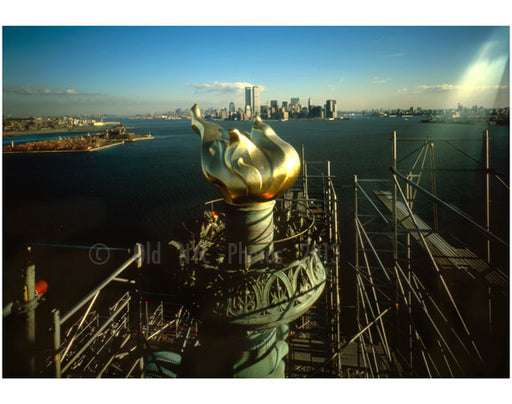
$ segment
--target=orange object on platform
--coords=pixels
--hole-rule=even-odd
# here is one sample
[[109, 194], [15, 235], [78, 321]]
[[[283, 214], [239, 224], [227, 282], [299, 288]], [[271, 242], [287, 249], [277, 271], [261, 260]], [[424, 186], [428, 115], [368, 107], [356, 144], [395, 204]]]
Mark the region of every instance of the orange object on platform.
[[48, 286], [47, 282], [43, 280], [39, 280], [41, 281], [36, 282], [35, 287], [35, 291], [37, 295], [46, 293]]

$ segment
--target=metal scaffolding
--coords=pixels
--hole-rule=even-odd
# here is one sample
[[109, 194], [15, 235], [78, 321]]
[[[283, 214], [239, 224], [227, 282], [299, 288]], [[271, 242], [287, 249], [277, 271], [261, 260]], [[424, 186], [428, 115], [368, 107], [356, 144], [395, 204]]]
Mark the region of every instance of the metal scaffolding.
[[146, 369], [148, 363], [159, 363], [154, 353], [163, 347], [182, 353], [187, 346], [195, 343], [198, 332], [198, 321], [194, 319], [183, 305], [175, 310], [165, 312], [163, 300], [150, 313], [150, 304], [143, 296], [138, 279], [137, 272], [130, 275], [134, 280], [126, 277], [130, 267], [136, 265], [139, 270], [143, 263], [144, 252], [141, 244], [136, 244], [133, 254], [68, 311], [62, 314], [59, 309], [52, 310], [53, 324], [51, 330], [53, 337], [53, 351], [51, 355], [40, 359], [44, 364], [39, 372], [39, 376], [62, 378], [91, 378], [112, 377], [119, 378], [144, 377], [147, 372], [151, 373], [151, 377], [161, 377], [168, 368], [161, 367], [157, 364], [155, 369], [150, 368]]
[[[428, 138], [401, 160], [397, 159], [397, 133], [392, 133], [391, 180], [354, 178], [354, 204], [355, 250], [354, 263], [350, 264], [356, 275], [357, 302], [356, 315], [359, 332], [352, 344], [357, 353], [357, 365], [352, 364], [352, 373], [365, 377], [459, 377], [485, 374], [492, 361], [492, 336], [495, 329], [508, 329], [508, 324], [494, 328], [490, 309], [496, 304], [503, 306], [508, 298], [509, 279], [491, 260], [490, 248], [508, 248], [508, 243], [490, 231], [489, 163], [488, 134], [486, 130], [484, 138], [485, 201], [486, 222], [483, 226], [466, 213], [438, 197], [433, 139]], [[461, 240], [453, 241], [451, 235], [444, 233], [439, 222], [440, 210], [458, 218], [483, 236], [488, 254], [483, 260], [467, 246], [460, 246]], [[488, 293], [484, 300], [475, 298], [469, 305], [467, 293], [481, 294], [482, 290], [493, 290], [501, 293]], [[404, 174], [398, 169], [398, 164], [414, 156], [412, 167]], [[430, 225], [420, 215], [420, 203], [423, 207], [431, 205], [433, 209], [428, 213]], [[430, 176], [430, 190], [419, 184]], [[481, 334], [482, 325], [490, 330], [486, 336]], [[508, 322], [503, 316], [495, 321]], [[498, 174], [497, 179], [505, 183]]]
[[[313, 213], [314, 221], [314, 231], [308, 236], [314, 240], [318, 240], [323, 262], [329, 273], [324, 292], [311, 310], [290, 325], [290, 335], [288, 339], [290, 350], [287, 363], [287, 377], [339, 377], [341, 373], [341, 359], [329, 360], [341, 347], [340, 286], [340, 231], [338, 223], [338, 198], [334, 184], [334, 177], [331, 173], [331, 162], [317, 162], [305, 160], [304, 147], [302, 147], [302, 176], [296, 183], [300, 186], [290, 191], [295, 195], [296, 199], [303, 200], [307, 208]], [[306, 246], [310, 245], [310, 240], [301, 240], [301, 245]]]

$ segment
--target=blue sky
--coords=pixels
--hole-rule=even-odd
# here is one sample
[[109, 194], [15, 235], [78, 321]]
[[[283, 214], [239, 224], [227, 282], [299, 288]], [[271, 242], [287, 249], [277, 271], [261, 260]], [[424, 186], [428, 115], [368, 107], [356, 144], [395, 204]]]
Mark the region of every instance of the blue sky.
[[189, 107], [196, 102], [203, 107], [222, 107], [233, 101], [237, 107], [243, 106], [243, 87], [248, 84], [262, 86], [261, 103], [298, 97], [304, 105], [310, 96], [314, 105], [323, 105], [327, 99], [337, 99], [338, 110], [357, 110], [369, 108], [407, 108], [412, 105], [427, 108], [456, 107], [458, 102], [464, 105], [509, 106], [509, 27], [420, 26], [404, 27], [277, 26], [195, 27], [186, 26], [160, 27], [88, 27], [84, 26], [34, 27], [3, 27], [3, 99], [4, 115], [101, 113], [124, 114], [159, 112]]

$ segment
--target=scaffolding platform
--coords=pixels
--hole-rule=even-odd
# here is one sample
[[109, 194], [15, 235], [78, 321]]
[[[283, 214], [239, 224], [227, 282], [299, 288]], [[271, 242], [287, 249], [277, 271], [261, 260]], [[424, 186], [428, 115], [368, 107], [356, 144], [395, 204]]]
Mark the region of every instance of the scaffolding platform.
[[[444, 270], [462, 270], [474, 279], [482, 278], [491, 285], [503, 288], [508, 288], [508, 278], [495, 268], [485, 261], [480, 258], [473, 252], [467, 248], [459, 248], [452, 245], [437, 232], [428, 225], [417, 215], [413, 213], [412, 218], [405, 204], [401, 201], [397, 201], [396, 205], [397, 219], [400, 225], [411, 234], [413, 238], [421, 244], [420, 231], [438, 266]], [[383, 191], [374, 191], [375, 195], [390, 212], [392, 212], [392, 199], [391, 192]]]

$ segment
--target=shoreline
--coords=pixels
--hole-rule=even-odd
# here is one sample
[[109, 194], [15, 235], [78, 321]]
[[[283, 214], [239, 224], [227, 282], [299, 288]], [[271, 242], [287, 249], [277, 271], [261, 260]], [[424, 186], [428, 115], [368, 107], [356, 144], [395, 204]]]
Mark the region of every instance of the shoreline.
[[[3, 138], [14, 136], [23, 135], [40, 135], [62, 133], [85, 132], [96, 132], [100, 133], [105, 131], [105, 129], [111, 129], [116, 126], [111, 125], [99, 127], [95, 126], [66, 128], [52, 128], [36, 130], [16, 131], [2, 131]], [[126, 127], [126, 130], [136, 128], [134, 127]]]
[[101, 150], [107, 148], [120, 145], [125, 144], [125, 141], [121, 141], [119, 142], [102, 146], [93, 149], [77, 150], [39, 150], [17, 151], [11, 151], [3, 152], [3, 154], [29, 154], [52, 153], [69, 153], [92, 152]]
[[143, 136], [139, 137], [129, 140], [121, 140], [114, 143], [108, 144], [98, 147], [91, 149], [86, 149], [74, 150], [70, 149], [66, 150], [41, 150], [7, 151], [3, 151], [3, 154], [30, 154], [53, 153], [80, 153], [93, 152], [112, 147], [141, 140], [149, 140], [155, 138], [152, 136]]

